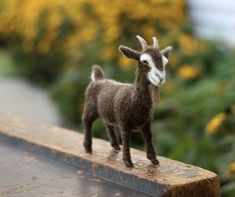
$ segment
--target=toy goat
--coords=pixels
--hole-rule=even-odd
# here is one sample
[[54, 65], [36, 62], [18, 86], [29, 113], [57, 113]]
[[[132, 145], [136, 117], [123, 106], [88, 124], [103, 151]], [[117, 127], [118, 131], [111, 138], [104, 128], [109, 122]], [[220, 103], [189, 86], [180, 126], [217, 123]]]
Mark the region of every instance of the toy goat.
[[99, 66], [95, 65], [93, 67], [91, 76], [92, 80], [88, 86], [86, 92], [85, 104], [82, 118], [84, 129], [84, 140], [83, 144], [86, 152], [91, 154], [92, 150], [92, 136], [91, 132], [92, 124], [99, 116], [103, 120], [110, 138], [111, 146], [115, 149], [120, 150], [118, 140], [113, 127], [118, 127], [122, 130], [121, 134], [123, 145], [123, 161], [127, 167], [134, 167], [131, 159], [129, 142], [130, 142], [131, 133], [135, 130], [142, 130], [143, 135], [146, 145], [147, 158], [155, 165], [159, 164], [152, 142], [151, 123], [153, 112], [153, 107], [159, 96], [159, 87], [164, 84], [166, 75], [165, 66], [167, 64], [169, 55], [173, 48], [169, 46], [160, 51], [157, 38], [153, 37], [153, 46], [148, 46], [145, 40], [141, 37], [137, 35], [137, 38], [142, 46], [142, 52], [139, 52], [125, 46], [119, 46], [119, 50], [123, 55], [136, 61], [137, 63], [137, 69], [134, 84], [127, 84], [108, 79], [106, 79], [103, 71]]

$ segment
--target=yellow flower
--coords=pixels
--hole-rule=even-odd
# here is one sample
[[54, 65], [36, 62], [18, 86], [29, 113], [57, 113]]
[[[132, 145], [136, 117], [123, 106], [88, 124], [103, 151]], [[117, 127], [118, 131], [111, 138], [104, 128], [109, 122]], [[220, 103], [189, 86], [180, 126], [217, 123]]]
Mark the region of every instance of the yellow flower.
[[134, 65], [133, 61], [123, 56], [120, 56], [119, 60], [118, 58], [119, 67], [123, 70], [129, 70], [133, 68], [133, 63]]
[[225, 170], [225, 173], [223, 174], [227, 175], [225, 176], [231, 178], [235, 178], [235, 161], [233, 161], [233, 162], [229, 164]]
[[[216, 134], [219, 130], [220, 127], [222, 123], [227, 117], [228, 116], [224, 113], [219, 113], [208, 122], [205, 128], [206, 133], [209, 134]], [[235, 165], [234, 166], [235, 168]]]
[[58, 28], [62, 21], [62, 16], [60, 12], [56, 10], [51, 10], [51, 11], [47, 19], [48, 30], [49, 29], [56, 29]]
[[231, 163], [229, 166], [229, 170], [234, 173], [235, 173], [235, 162]]
[[188, 55], [192, 55], [198, 50], [199, 46], [199, 42], [194, 38], [190, 35], [186, 34], [181, 34], [179, 38], [179, 44], [181, 49], [184, 54]]
[[117, 27], [118, 25], [116, 26], [110, 26], [104, 31], [104, 35], [107, 43], [108, 40], [110, 42], [116, 39], [119, 35], [119, 28]]
[[150, 38], [153, 36], [155, 36], [156, 32], [154, 27], [150, 25], [143, 25], [142, 27], [145, 37]]
[[[27, 52], [37, 52], [45, 55], [50, 51], [57, 50], [62, 51], [66, 55], [70, 55], [78, 59], [82, 58], [83, 53], [77, 53], [78, 50], [91, 44], [96, 38], [101, 46], [98, 50], [102, 50], [102, 58], [107, 60], [116, 59], [117, 55], [121, 55], [117, 51], [117, 43], [122, 42], [120, 38], [123, 37], [124, 39], [134, 34], [141, 34], [150, 40], [152, 36], [157, 34], [166, 30], [170, 32], [174, 31], [179, 32], [186, 19], [185, 5], [185, 1], [179, 0], [153, 0], [145, 1], [141, 0], [131, 1], [114, 0], [116, 1], [102, 0], [92, 0], [88, 1], [84, 0], [41, 0], [37, 1], [27, 0], [0, 0], [3, 5], [0, 14], [0, 36], [10, 37], [16, 35], [22, 42], [21, 49]], [[182, 35], [181, 39], [182, 47], [190, 52], [192, 51], [191, 40], [190, 36], [186, 35]], [[127, 70], [131, 69], [134, 64], [129, 60], [122, 57], [118, 60], [121, 68]], [[177, 58], [171, 58], [172, 64], [178, 62]], [[111, 50], [105, 48], [116, 47]], [[71, 32], [69, 27], [71, 23]]]
[[198, 77], [201, 73], [200, 69], [199, 68], [192, 65], [186, 64], [182, 66], [181, 66], [178, 71], [178, 74], [182, 79], [187, 80], [192, 80]]
[[232, 162], [228, 167], [226, 172], [228, 172], [226, 174], [230, 177], [235, 177], [235, 162]]

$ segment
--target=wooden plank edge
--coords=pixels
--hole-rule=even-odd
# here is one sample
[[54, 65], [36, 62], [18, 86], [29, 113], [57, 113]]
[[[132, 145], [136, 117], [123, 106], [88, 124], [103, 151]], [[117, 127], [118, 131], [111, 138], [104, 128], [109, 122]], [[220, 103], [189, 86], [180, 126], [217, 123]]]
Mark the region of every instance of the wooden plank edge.
[[[56, 149], [55, 147], [32, 140], [28, 140], [23, 136], [18, 136], [13, 133], [8, 133], [1, 130], [4, 130], [4, 124], [3, 127], [0, 129], [0, 140], [10, 143], [13, 145], [22, 147], [33, 152], [42, 154], [52, 159], [64, 162], [70, 165], [85, 171], [95, 174], [99, 177], [113, 182], [153, 196], [208, 196], [215, 197], [220, 196], [219, 191], [219, 180], [216, 174], [212, 173], [208, 176], [203, 179], [199, 181], [195, 181], [184, 184], [173, 185], [169, 183], [169, 185], [165, 184], [161, 184], [161, 182], [157, 182], [154, 180], [146, 179], [132, 173], [131, 173], [113, 168], [113, 166], [107, 165], [104, 161], [104, 163], [95, 162], [94, 160], [90, 160], [89, 157], [79, 157], [79, 155], [74, 154], [65, 150]], [[34, 125], [37, 126], [37, 124]]]

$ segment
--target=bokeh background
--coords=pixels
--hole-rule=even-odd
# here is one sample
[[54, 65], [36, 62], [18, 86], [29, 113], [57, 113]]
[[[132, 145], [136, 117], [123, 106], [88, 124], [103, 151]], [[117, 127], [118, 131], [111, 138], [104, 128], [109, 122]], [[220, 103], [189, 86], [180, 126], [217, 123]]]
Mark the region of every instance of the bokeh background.
[[[202, 1], [170, 0], [135, 0], [125, 1], [117, 0], [113, 1], [103, 0], [49, 0], [0, 0], [0, 78], [14, 79], [14, 77], [26, 79], [31, 88], [40, 88], [40, 91], [46, 91], [55, 105], [60, 116], [60, 125], [81, 131], [81, 114], [83, 109], [84, 93], [86, 87], [90, 80], [91, 65], [100, 64], [108, 77], [124, 82], [130, 82], [134, 81], [135, 62], [121, 56], [117, 49], [120, 44], [124, 44], [136, 49], [141, 49], [135, 37], [136, 33], [142, 36], [151, 44], [153, 35], [157, 35], [162, 48], [168, 45], [174, 46], [174, 51], [170, 57], [167, 69], [167, 82], [161, 89], [161, 98], [156, 108], [152, 128], [154, 135], [154, 144], [159, 154], [167, 157], [203, 167], [218, 173], [221, 181], [221, 188], [222, 196], [235, 196], [235, 76], [235, 64], [234, 35], [229, 35], [227, 30], [216, 26], [220, 22], [224, 23], [235, 15], [229, 15], [229, 11], [223, 10], [229, 16], [211, 20], [207, 25], [201, 13], [192, 11], [201, 8], [196, 3]], [[93, 128], [93, 132], [96, 137], [107, 139], [102, 122], [98, 120]], [[134, 133], [132, 139], [132, 146], [141, 149], [145, 149], [141, 135]], [[31, 98], [35, 113], [45, 113], [37, 110], [37, 98]], [[214, 3], [204, 16], [211, 16], [208, 11], [215, 12]], [[30, 104], [26, 102], [19, 103], [25, 110]], [[208, 30], [208, 24], [215, 27]], [[218, 37], [218, 32], [226, 33]], [[204, 22], [204, 26], [200, 26], [199, 22]], [[203, 1], [204, 6], [210, 4]], [[197, 38], [203, 36], [208, 39]], [[27, 93], [22, 96], [27, 98]], [[17, 101], [13, 102], [18, 106]], [[17, 100], [17, 96], [12, 96]]]

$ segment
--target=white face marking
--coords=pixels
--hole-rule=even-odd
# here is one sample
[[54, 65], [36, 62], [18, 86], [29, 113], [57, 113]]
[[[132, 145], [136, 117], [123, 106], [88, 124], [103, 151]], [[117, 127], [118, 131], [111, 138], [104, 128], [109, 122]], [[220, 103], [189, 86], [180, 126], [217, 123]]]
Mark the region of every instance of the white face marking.
[[162, 54], [163, 67], [163, 71], [158, 70], [152, 58], [148, 53], [145, 53], [140, 56], [140, 61], [142, 62], [146, 61], [151, 69], [150, 70], [147, 74], [147, 76], [150, 82], [155, 86], [160, 86], [164, 84], [165, 82], [166, 73], [165, 72], [165, 67], [168, 62], [168, 59], [164, 56]]

